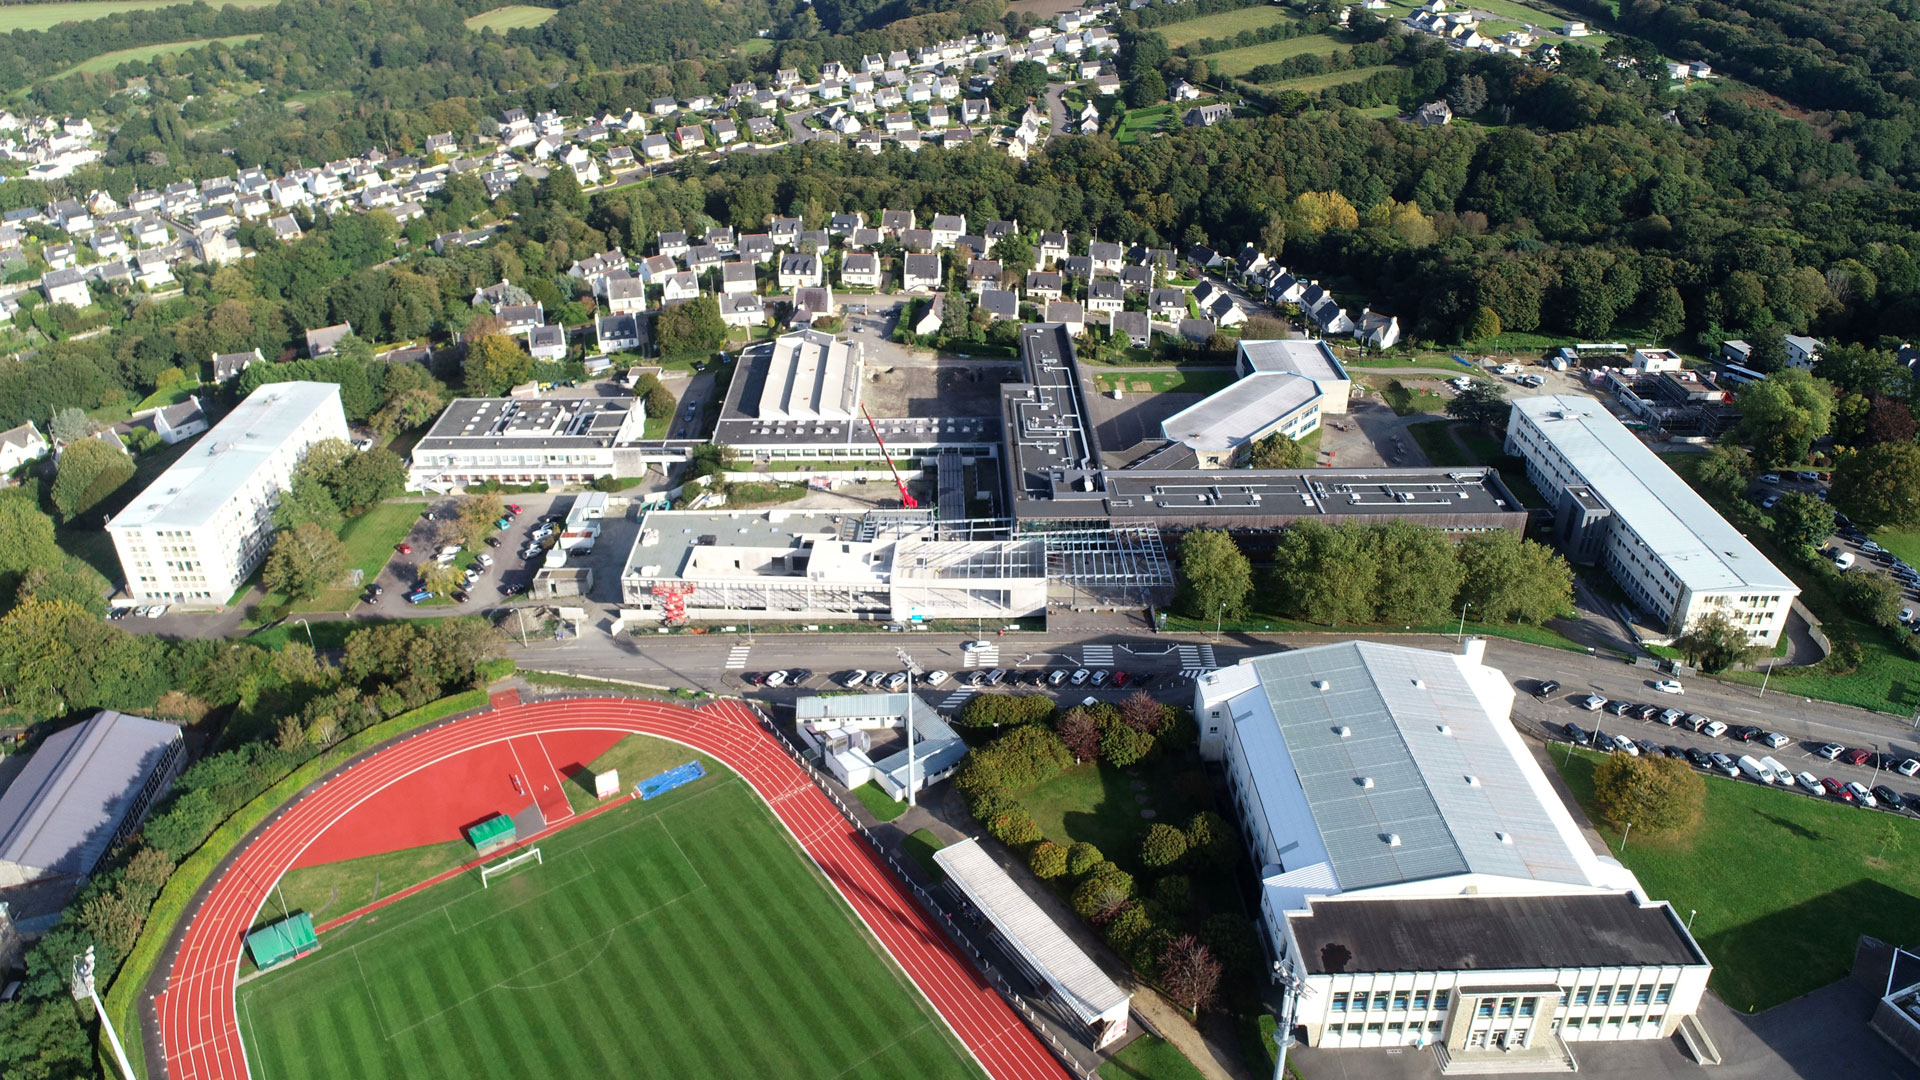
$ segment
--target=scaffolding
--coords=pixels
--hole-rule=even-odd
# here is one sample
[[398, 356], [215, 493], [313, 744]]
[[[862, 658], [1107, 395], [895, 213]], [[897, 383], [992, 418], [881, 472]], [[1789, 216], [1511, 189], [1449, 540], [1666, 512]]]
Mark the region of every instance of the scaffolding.
[[1045, 543], [1047, 579], [1068, 586], [1073, 604], [1133, 606], [1164, 602], [1175, 580], [1158, 527], [1150, 525], [1115, 525], [1101, 529], [1028, 523], [1021, 535], [1040, 539]]
[[962, 457], [956, 449], [946, 449], [938, 455], [936, 463], [937, 496], [936, 500], [939, 534], [946, 539], [958, 538], [953, 533], [952, 524], [966, 517], [967, 500]]

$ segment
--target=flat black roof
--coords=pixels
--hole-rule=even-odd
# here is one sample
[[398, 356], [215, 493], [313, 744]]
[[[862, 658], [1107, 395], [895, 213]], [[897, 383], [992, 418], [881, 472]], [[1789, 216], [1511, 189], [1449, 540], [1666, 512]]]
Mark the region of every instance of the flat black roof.
[[[1246, 469], [1148, 468], [1110, 469], [1104, 472], [1109, 503], [1116, 517], [1198, 510], [1265, 515], [1283, 514], [1304, 516], [1389, 514], [1417, 519], [1425, 515], [1524, 513], [1492, 467], [1482, 466], [1448, 468], [1257, 470]], [[1139, 464], [1154, 464], [1151, 457]]]
[[1625, 893], [1596, 895], [1532, 897], [1465, 897], [1417, 900], [1323, 900], [1314, 904], [1310, 915], [1288, 917], [1309, 974], [1483, 970], [1492, 971], [1610, 966], [1696, 965], [1704, 963], [1665, 906], [1642, 907]]

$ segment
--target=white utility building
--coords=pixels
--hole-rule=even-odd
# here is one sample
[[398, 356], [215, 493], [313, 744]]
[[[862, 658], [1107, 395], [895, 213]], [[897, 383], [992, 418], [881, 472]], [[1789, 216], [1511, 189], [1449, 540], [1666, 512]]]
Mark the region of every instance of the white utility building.
[[1261, 912], [1279, 981], [1288, 987], [1294, 1023], [1314, 1046], [1383, 1047], [1439, 1045], [1443, 1066], [1484, 1056], [1556, 1070], [1566, 1066], [1571, 1042], [1666, 1038], [1695, 1010], [1712, 968], [1670, 905], [1649, 897], [1631, 872], [1591, 847], [1508, 718], [1515, 693], [1504, 674], [1483, 664], [1484, 641], [1472, 638], [1460, 655], [1357, 640], [1261, 656], [1201, 676], [1194, 699], [1202, 756], [1223, 763], [1242, 829], [1262, 881]]
[[1545, 395], [1517, 399], [1512, 403], [1506, 450], [1525, 459], [1529, 478], [1555, 510], [1555, 539], [1571, 562], [1602, 564], [1641, 608], [1674, 637], [1696, 619], [1717, 607], [1744, 629], [1752, 645], [1770, 649], [1777, 642], [1799, 588], [1596, 399], [1572, 395]]
[[1279, 433], [1297, 441], [1318, 428], [1325, 396], [1316, 381], [1290, 372], [1264, 371], [1248, 375], [1162, 422], [1163, 437], [1193, 449], [1201, 468], [1230, 468], [1245, 449], [1270, 434]]
[[270, 514], [308, 447], [324, 438], [347, 440], [349, 435], [336, 383], [288, 382], [263, 385], [252, 393], [106, 525], [120, 559], [127, 594], [135, 600], [211, 606], [225, 603], [266, 557], [273, 528]]
[[[843, 785], [851, 790], [871, 781], [897, 801], [906, 800], [910, 781], [915, 794], [951, 775], [969, 748], [938, 713], [916, 694], [902, 692], [800, 697], [796, 702], [796, 730], [809, 747], [820, 752], [824, 767]], [[912, 761], [908, 759], [907, 744], [909, 726], [914, 749]]]

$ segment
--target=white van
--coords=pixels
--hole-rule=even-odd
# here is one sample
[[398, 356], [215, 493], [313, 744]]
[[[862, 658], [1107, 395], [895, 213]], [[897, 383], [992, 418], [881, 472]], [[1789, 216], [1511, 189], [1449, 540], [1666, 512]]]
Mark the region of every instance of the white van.
[[1793, 786], [1795, 779], [1793, 772], [1771, 756], [1764, 756], [1759, 759], [1761, 765], [1771, 770], [1775, 776], [1775, 783], [1785, 786]]
[[1742, 755], [1737, 760], [1739, 770], [1748, 777], [1761, 783], [1772, 785], [1775, 781], [1775, 773], [1756, 759], [1749, 755]]

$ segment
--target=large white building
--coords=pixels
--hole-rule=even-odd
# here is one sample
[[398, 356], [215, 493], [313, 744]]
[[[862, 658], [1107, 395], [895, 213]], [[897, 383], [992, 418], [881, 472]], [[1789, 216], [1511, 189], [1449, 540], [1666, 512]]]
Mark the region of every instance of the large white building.
[[774, 342], [764, 382], [759, 394], [755, 416], [762, 421], [849, 421], [857, 415], [862, 369], [862, 348], [823, 331], [803, 330], [779, 336]]
[[1319, 413], [1344, 415], [1348, 410], [1352, 383], [1350, 377], [1327, 343], [1318, 339], [1275, 339], [1239, 342], [1236, 353], [1236, 373], [1243, 378], [1256, 373], [1287, 373], [1312, 381], [1320, 390]]
[[222, 605], [265, 559], [273, 529], [271, 513], [307, 448], [322, 439], [349, 437], [337, 384], [286, 381], [260, 386], [106, 525], [121, 562], [127, 594], [135, 600], [198, 605]]
[[1571, 395], [1541, 395], [1513, 401], [1506, 450], [1526, 460], [1528, 476], [1555, 510], [1555, 538], [1571, 561], [1603, 565], [1636, 603], [1668, 632], [1676, 635], [1709, 610], [1720, 609], [1745, 630], [1752, 645], [1769, 648], [1777, 643], [1799, 588], [1595, 399]]
[[1261, 914], [1279, 981], [1288, 986], [1294, 1021], [1310, 1045], [1342, 1047], [1440, 1046], [1457, 1062], [1484, 1055], [1562, 1065], [1572, 1042], [1665, 1038], [1696, 1008], [1712, 968], [1670, 905], [1649, 898], [1632, 873], [1591, 847], [1508, 718], [1515, 692], [1502, 672], [1483, 665], [1484, 642], [1474, 639], [1460, 655], [1357, 640], [1256, 657], [1200, 677], [1194, 699], [1203, 756], [1223, 763], [1243, 833], [1262, 880]]
[[488, 481], [510, 484], [583, 484], [607, 476], [640, 476], [647, 468], [639, 443], [644, 433], [644, 411], [635, 399], [564, 398], [560, 399], [464, 398], [453, 401], [416, 445], [411, 458], [408, 487], [415, 490], [442, 492]]
[[945, 538], [930, 513], [909, 511], [853, 515], [835, 511], [649, 511], [621, 576], [623, 603], [640, 619], [670, 619], [678, 609], [693, 620], [790, 619], [884, 619], [900, 623], [938, 619], [1011, 619], [1043, 613], [1047, 594], [1044, 541], [1032, 538], [974, 540]]

